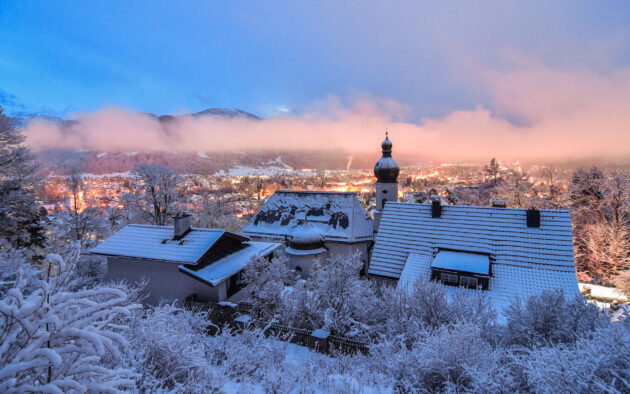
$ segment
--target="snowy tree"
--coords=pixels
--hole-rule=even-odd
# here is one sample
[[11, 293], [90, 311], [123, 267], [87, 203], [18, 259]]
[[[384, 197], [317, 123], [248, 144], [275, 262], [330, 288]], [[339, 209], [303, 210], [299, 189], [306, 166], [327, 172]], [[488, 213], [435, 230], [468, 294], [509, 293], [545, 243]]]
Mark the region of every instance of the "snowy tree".
[[618, 289], [622, 292], [628, 296], [630, 296], [630, 270], [625, 270], [617, 275], [613, 280], [613, 282]]
[[630, 267], [630, 230], [626, 222], [624, 221], [619, 223], [598, 222], [593, 224], [587, 224], [580, 232], [579, 245], [576, 249], [576, 256], [579, 269], [588, 273], [591, 277], [596, 278], [599, 283], [610, 283], [612, 279], [621, 271]]
[[605, 177], [601, 169], [595, 166], [587, 170], [582, 168], [577, 169], [573, 174], [572, 180], [569, 186], [569, 191], [571, 202], [571, 206], [574, 213], [576, 213], [574, 223], [579, 226], [583, 223], [591, 222], [598, 218], [603, 219], [603, 214], [601, 211], [601, 206], [603, 202], [605, 191]]
[[529, 174], [518, 169], [510, 169], [502, 180], [496, 191], [497, 197], [507, 200], [510, 207], [521, 208], [526, 208], [535, 205], [532, 195], [533, 191], [533, 186], [529, 180]]
[[197, 224], [199, 227], [212, 228], [219, 228], [234, 232], [238, 232], [243, 228], [246, 223], [246, 221], [226, 212], [227, 210], [227, 204], [219, 200], [220, 201], [205, 199], [202, 208], [196, 211], [195, 215], [197, 219]]
[[544, 291], [539, 295], [531, 297], [524, 301], [518, 298], [511, 303], [507, 311], [507, 341], [512, 344], [530, 347], [548, 343], [573, 342], [583, 334], [594, 331], [605, 323], [604, 318], [599, 312], [596, 306], [587, 302], [583, 297], [577, 296], [572, 299], [566, 299], [562, 291]]
[[205, 329], [210, 323], [205, 318], [205, 314], [185, 310], [168, 304], [147, 309], [135, 314], [129, 327], [125, 333], [129, 346], [126, 353], [126, 357], [130, 365], [139, 373], [138, 384], [140, 391], [152, 392], [164, 390], [193, 392], [192, 386], [196, 380], [203, 380], [205, 367], [213, 361], [206, 359], [205, 345], [206, 337]]
[[47, 392], [87, 391], [112, 392], [134, 387], [134, 372], [121, 366], [122, 349], [129, 345], [120, 332], [125, 329], [123, 322], [137, 305], [129, 304], [127, 294], [119, 289], [106, 287], [83, 289], [75, 292], [66, 290], [78, 257], [67, 262], [57, 255], [47, 255], [45, 274], [32, 292], [26, 294], [19, 280], [0, 300], [0, 392], [42, 391]]
[[544, 194], [543, 203], [543, 207], [550, 209], [559, 209], [565, 202], [558, 183], [559, 181], [559, 172], [555, 167], [551, 166], [542, 167], [541, 175], [544, 180], [543, 196]]
[[12, 120], [5, 115], [1, 106], [0, 108], [0, 236], [6, 238], [14, 245], [20, 247], [30, 247], [42, 248], [45, 241], [44, 229], [41, 225], [41, 220], [45, 213], [41, 211], [35, 203], [34, 188], [39, 180], [35, 175], [37, 166], [32, 159], [28, 148], [24, 145], [25, 137], [19, 130], [14, 127]]
[[37, 279], [37, 267], [32, 264], [24, 264], [30, 257], [30, 253], [28, 249], [21, 248], [17, 248], [12, 245], [6, 240], [0, 238], [0, 294], [4, 295], [19, 282], [24, 293], [30, 293]]
[[173, 170], [167, 167], [159, 165], [139, 164], [134, 168], [133, 173], [138, 176], [140, 181], [138, 185], [139, 193], [136, 199], [132, 198], [130, 202], [139, 208], [149, 222], [158, 225], [166, 225], [170, 218], [175, 212], [178, 199], [178, 188], [182, 180], [180, 175]]
[[286, 255], [280, 254], [269, 261], [264, 258], [253, 260], [246, 268], [243, 273], [243, 280], [250, 285], [247, 285], [251, 291], [248, 300], [251, 306], [251, 311], [252, 315], [259, 319], [268, 320], [277, 317], [278, 310], [282, 307], [283, 303], [282, 296], [286, 289], [295, 283], [295, 276], [289, 271]]
[[578, 270], [586, 273], [600, 282], [609, 283], [618, 272], [630, 268], [630, 228], [628, 224], [630, 212], [629, 206], [630, 198], [627, 173], [620, 171], [613, 171], [601, 181], [599, 172], [595, 167], [588, 173], [592, 176], [585, 176], [581, 171], [575, 172], [581, 174], [578, 179], [587, 178], [577, 190], [584, 190], [577, 194], [582, 199], [575, 200], [574, 231], [575, 235], [576, 265]]
[[617, 393], [630, 391], [630, 335], [630, 321], [626, 320], [613, 324], [608, 324], [589, 335], [578, 335], [576, 341], [571, 343], [554, 343], [544, 346], [529, 348], [518, 348], [513, 350], [507, 364], [511, 366], [512, 373], [521, 384], [519, 388], [513, 391], [528, 392], [534, 391], [539, 392], [568, 393], [581, 392], [613, 392]]
[[360, 252], [356, 252], [341, 254], [332, 254], [324, 264], [315, 265], [307, 282], [309, 288], [317, 310], [324, 313], [321, 317], [323, 326], [313, 328], [323, 328], [335, 334], [350, 336], [365, 335], [373, 322], [372, 318], [376, 316], [370, 312], [378, 307], [375, 295], [375, 290], [372, 283], [360, 278], [359, 272], [362, 267]]
[[489, 164], [485, 165], [484, 169], [487, 174], [493, 179], [493, 185], [496, 186], [497, 184], [500, 168], [498, 161], [494, 157], [490, 160]]
[[[66, 209], [63, 213], [59, 214], [56, 221], [57, 227], [62, 222], [67, 231], [58, 228], [55, 234], [66, 233], [69, 239], [80, 242], [82, 246], [89, 247], [94, 246], [99, 234], [106, 235], [104, 218], [98, 210], [93, 205], [93, 203], [87, 195], [87, 189], [83, 180], [83, 175], [77, 168], [73, 168], [70, 174], [66, 179], [66, 185], [70, 193], [70, 198], [66, 203]], [[64, 213], [69, 215], [68, 220], [63, 220]]]

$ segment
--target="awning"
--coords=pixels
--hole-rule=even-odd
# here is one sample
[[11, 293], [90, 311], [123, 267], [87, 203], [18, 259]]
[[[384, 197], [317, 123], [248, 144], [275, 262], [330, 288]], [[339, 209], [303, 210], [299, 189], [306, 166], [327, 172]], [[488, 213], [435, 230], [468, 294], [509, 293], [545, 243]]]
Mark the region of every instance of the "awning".
[[437, 253], [430, 268], [466, 272], [484, 275], [489, 275], [490, 271], [490, 261], [488, 255], [475, 253], [442, 250]]

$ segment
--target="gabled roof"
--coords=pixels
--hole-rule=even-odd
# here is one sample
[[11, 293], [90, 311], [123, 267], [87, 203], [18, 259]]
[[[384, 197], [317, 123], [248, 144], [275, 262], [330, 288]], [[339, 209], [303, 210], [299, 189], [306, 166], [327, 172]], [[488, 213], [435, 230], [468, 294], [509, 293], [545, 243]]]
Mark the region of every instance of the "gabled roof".
[[574, 261], [571, 218], [568, 210], [540, 210], [541, 224], [539, 228], [531, 228], [526, 225], [526, 209], [447, 205], [442, 207], [441, 218], [432, 218], [430, 205], [421, 204], [388, 202], [384, 210], [376, 237], [369, 269], [370, 274], [399, 279], [410, 252], [433, 257], [441, 249], [483, 253], [490, 255], [493, 260], [493, 265], [506, 265], [522, 267], [541, 268], [570, 272], [574, 272]]
[[369, 241], [373, 239], [373, 226], [372, 221], [367, 212], [361, 204], [354, 193], [346, 192], [287, 191], [276, 191], [265, 203], [243, 229], [242, 233], [248, 236], [272, 239], [282, 239], [291, 234], [301, 221], [307, 220], [313, 227], [323, 235], [326, 241], [351, 242]]
[[264, 257], [268, 255], [281, 245], [280, 243], [258, 242], [249, 241], [243, 243], [244, 248], [215, 261], [204, 267], [200, 268], [181, 265], [178, 267], [180, 271], [206, 284], [215, 286], [227, 278], [244, 269], [253, 258]]
[[91, 253], [101, 255], [126, 257], [189, 264], [197, 264], [207, 251], [223, 237], [235, 238], [245, 242], [248, 238], [219, 229], [193, 228], [182, 238], [178, 240], [173, 239], [173, 226], [162, 226], [131, 224], [125, 227], [91, 250]]

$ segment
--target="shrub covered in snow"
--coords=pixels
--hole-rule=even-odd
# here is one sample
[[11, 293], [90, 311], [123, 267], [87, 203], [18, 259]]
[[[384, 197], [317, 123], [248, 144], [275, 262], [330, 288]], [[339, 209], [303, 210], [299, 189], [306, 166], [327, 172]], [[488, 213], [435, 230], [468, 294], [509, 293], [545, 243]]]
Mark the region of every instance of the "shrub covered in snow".
[[224, 327], [210, 336], [208, 314], [189, 310], [170, 304], [144, 309], [132, 304], [136, 291], [121, 284], [80, 287], [81, 276], [73, 274], [76, 256], [67, 262], [58, 256], [48, 256], [43, 271], [20, 271], [21, 253], [14, 253], [14, 260], [1, 262], [0, 269], [15, 269], [28, 275], [0, 273], [6, 290], [0, 301], [0, 391], [48, 391], [52, 392], [137, 390], [143, 392], [430, 392], [453, 391], [511, 392], [630, 392], [630, 318], [621, 315], [615, 323], [581, 298], [567, 299], [559, 292], [548, 292], [527, 300], [514, 300], [500, 321], [483, 292], [461, 291], [447, 293], [442, 285], [417, 283], [408, 291], [379, 285], [357, 277], [358, 259], [339, 256], [314, 269], [309, 280], [297, 279], [282, 260], [256, 262], [246, 274], [260, 284], [251, 295], [254, 317], [311, 329], [326, 328], [337, 334], [369, 339], [373, 343], [368, 354], [326, 356], [269, 336], [261, 327], [235, 332]]
[[113, 391], [135, 387], [134, 373], [122, 365], [121, 350], [128, 345], [121, 332], [126, 328], [121, 323], [137, 305], [130, 305], [126, 293], [118, 289], [106, 287], [67, 291], [66, 286], [70, 279], [76, 258], [68, 262], [55, 254], [46, 257], [46, 270], [31, 292], [25, 292], [19, 278], [0, 300], [0, 392], [43, 391], [47, 392], [88, 391]]
[[589, 303], [581, 296], [567, 299], [561, 291], [546, 291], [537, 296], [524, 301], [517, 299], [509, 306], [507, 313], [507, 333], [506, 340], [511, 344], [526, 346], [532, 346], [540, 344], [552, 344], [560, 342], [572, 342], [582, 336], [595, 331], [606, 323], [606, 319], [595, 305]]
[[161, 391], [184, 392], [254, 392], [346, 391], [351, 388], [356, 392], [364, 388], [379, 388], [378, 379], [385, 378], [379, 374], [372, 374], [368, 371], [360, 371], [352, 364], [357, 361], [344, 358], [337, 360], [316, 353], [307, 349], [271, 338], [267, 338], [260, 329], [236, 333], [226, 329], [214, 336], [206, 335], [205, 328], [211, 323], [206, 320], [203, 314], [181, 309], [172, 305], [162, 305], [145, 311], [134, 320], [127, 335], [130, 346], [128, 350], [128, 361], [138, 373], [138, 390], [149, 392]]

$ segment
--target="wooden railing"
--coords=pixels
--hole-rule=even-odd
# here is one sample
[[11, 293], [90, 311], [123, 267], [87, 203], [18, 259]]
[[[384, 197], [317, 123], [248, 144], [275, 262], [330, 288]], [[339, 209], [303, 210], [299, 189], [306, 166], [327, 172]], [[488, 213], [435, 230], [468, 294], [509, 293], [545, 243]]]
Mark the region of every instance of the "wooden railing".
[[189, 302], [186, 306], [206, 311], [210, 320], [215, 324], [207, 330], [209, 335], [216, 335], [225, 324], [232, 329], [242, 330], [251, 327], [265, 328], [265, 335], [274, 337], [281, 340], [310, 348], [324, 354], [329, 354], [337, 352], [345, 354], [353, 354], [360, 353], [367, 354], [369, 351], [369, 343], [354, 339], [330, 334], [322, 335], [322, 330], [311, 331], [312, 330], [288, 326], [279, 323], [265, 324], [261, 321], [247, 320], [247, 322], [243, 322], [236, 318], [238, 314], [242, 315], [247, 314], [249, 310], [246, 304], [240, 303], [234, 306], [230, 306], [211, 303], [203, 303]]

